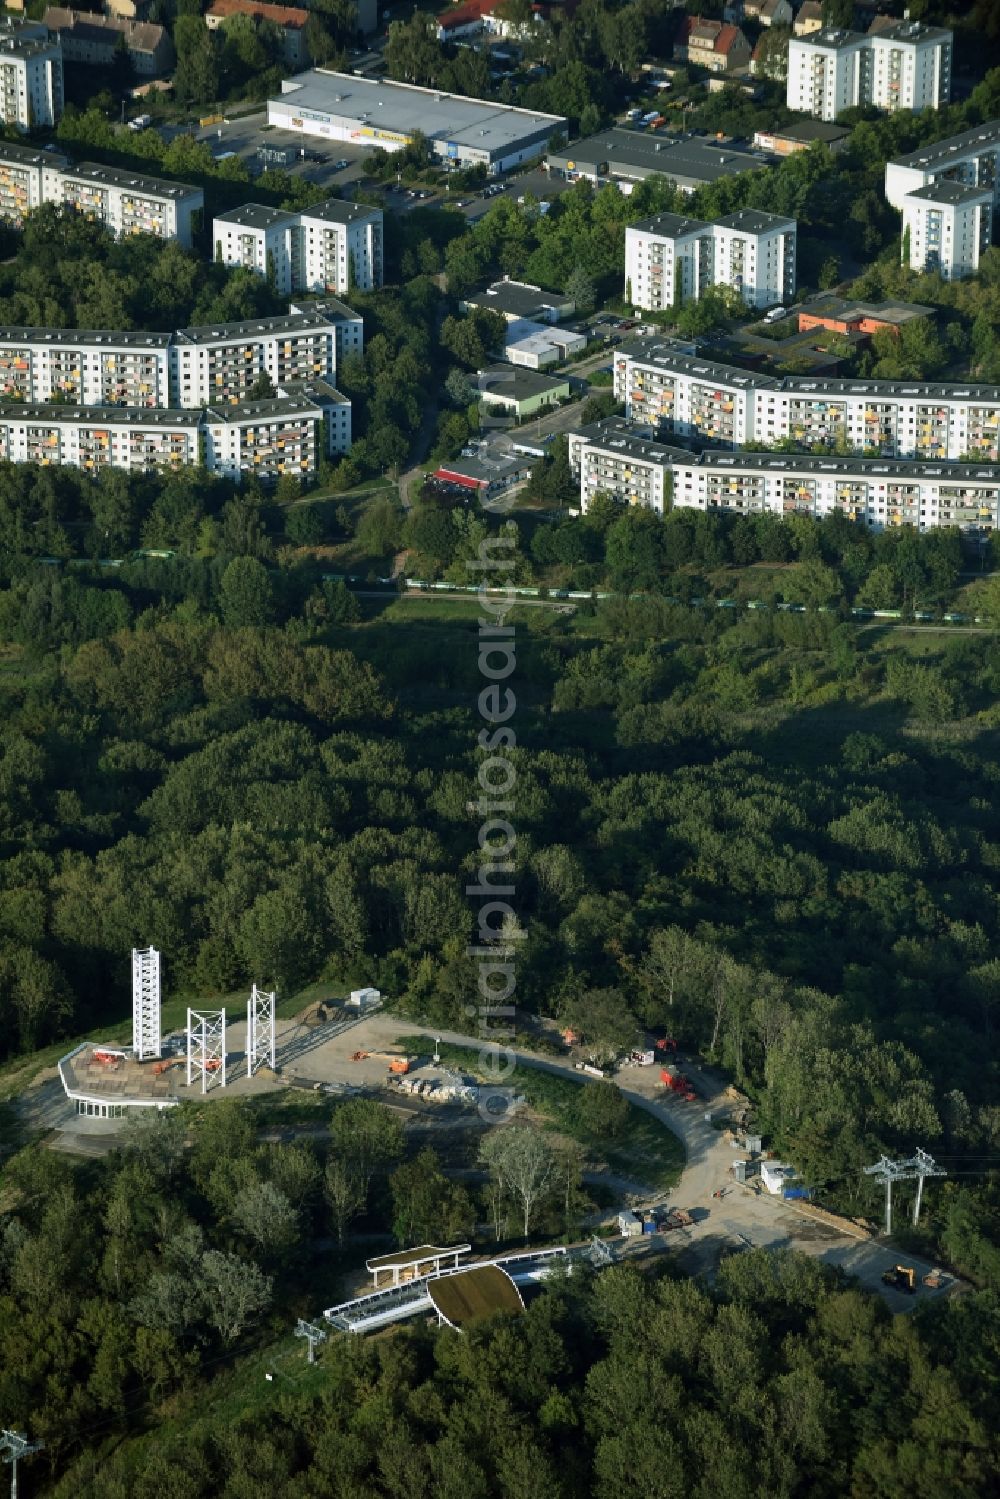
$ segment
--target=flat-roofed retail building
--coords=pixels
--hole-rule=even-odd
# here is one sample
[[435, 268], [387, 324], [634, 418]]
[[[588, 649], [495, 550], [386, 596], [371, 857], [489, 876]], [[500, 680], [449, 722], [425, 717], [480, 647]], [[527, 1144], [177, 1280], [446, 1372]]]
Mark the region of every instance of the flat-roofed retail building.
[[547, 154], [545, 165], [548, 171], [571, 181], [586, 178], [597, 184], [614, 181], [626, 195], [635, 183], [653, 175], [661, 175], [685, 192], [690, 192], [715, 181], [769, 165], [773, 158], [740, 145], [697, 134], [672, 135], [627, 127], [613, 127]]
[[483, 165], [492, 176], [543, 155], [555, 136], [566, 136], [566, 118], [383, 79], [373, 79], [316, 68], [283, 81], [281, 95], [268, 101], [268, 125], [304, 135], [393, 151], [405, 147], [417, 130], [427, 137], [434, 155], [459, 167]]

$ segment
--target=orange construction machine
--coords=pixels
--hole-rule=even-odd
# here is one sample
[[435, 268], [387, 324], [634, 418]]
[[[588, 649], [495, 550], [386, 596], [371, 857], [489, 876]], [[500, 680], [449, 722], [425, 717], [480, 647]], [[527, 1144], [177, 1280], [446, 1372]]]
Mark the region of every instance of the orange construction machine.
[[352, 1061], [360, 1061], [369, 1059], [384, 1060], [389, 1062], [389, 1072], [396, 1075], [403, 1075], [408, 1073], [415, 1059], [395, 1053], [359, 1050], [352, 1055]]

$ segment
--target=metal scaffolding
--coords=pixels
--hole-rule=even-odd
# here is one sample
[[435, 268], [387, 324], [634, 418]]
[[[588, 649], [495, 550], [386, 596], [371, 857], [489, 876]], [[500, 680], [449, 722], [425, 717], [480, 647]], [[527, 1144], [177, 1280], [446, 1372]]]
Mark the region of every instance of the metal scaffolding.
[[161, 1015], [160, 952], [151, 947], [143, 950], [132, 949], [133, 1045], [134, 1056], [140, 1061], [161, 1056]]
[[273, 1071], [275, 1067], [275, 1020], [276, 992], [264, 992], [254, 983], [247, 1007], [247, 1025], [246, 1058], [248, 1076], [252, 1076], [264, 1065]]
[[187, 1085], [200, 1076], [202, 1094], [206, 1093], [213, 1081], [226, 1086], [226, 1010], [198, 1011], [187, 1009]]

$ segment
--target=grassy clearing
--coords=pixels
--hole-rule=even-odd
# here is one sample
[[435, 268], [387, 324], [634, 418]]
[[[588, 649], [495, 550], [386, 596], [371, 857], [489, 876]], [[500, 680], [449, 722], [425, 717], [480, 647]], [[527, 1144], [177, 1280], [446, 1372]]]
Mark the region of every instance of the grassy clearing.
[[[675, 1135], [645, 1111], [630, 1104], [625, 1125], [620, 1135], [611, 1140], [607, 1136], [596, 1137], [587, 1130], [579, 1116], [578, 1103], [584, 1082], [546, 1072], [523, 1065], [516, 1073], [516, 1088], [553, 1129], [584, 1146], [593, 1162], [602, 1162], [613, 1172], [662, 1191], [672, 1188], [680, 1178], [685, 1159], [683, 1147]], [[438, 1048], [442, 1063], [458, 1068], [484, 1082], [496, 1082], [477, 1066], [478, 1048], [442, 1042]], [[413, 1038], [401, 1037], [397, 1043], [405, 1047]]]
[[[411, 625], [416, 624], [438, 625], [443, 624], [477, 624], [483, 613], [476, 597], [450, 597], [433, 594], [408, 595], [395, 599], [377, 614], [377, 622]], [[524, 624], [530, 611], [525, 605], [515, 605], [507, 616], [507, 622]]]

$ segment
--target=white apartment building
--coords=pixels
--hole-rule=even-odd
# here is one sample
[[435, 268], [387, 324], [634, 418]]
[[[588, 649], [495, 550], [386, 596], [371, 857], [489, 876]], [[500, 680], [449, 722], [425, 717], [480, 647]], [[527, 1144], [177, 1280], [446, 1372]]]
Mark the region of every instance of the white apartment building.
[[301, 269], [297, 278], [293, 240], [292, 289], [344, 295], [354, 288], [369, 292], [383, 285], [383, 216], [381, 210], [347, 201], [332, 199], [298, 214], [301, 231]]
[[170, 334], [7, 327], [0, 329], [0, 400], [21, 403], [68, 402], [85, 406], [163, 409], [171, 406], [169, 372]]
[[888, 162], [885, 171], [885, 196], [890, 205], [901, 211], [906, 196], [922, 188], [947, 181], [974, 188], [989, 189], [993, 195], [994, 212], [1000, 205], [1000, 120], [993, 120], [932, 145], [924, 146], [906, 156]]
[[46, 202], [61, 202], [61, 174], [69, 167], [68, 159], [58, 152], [41, 150], [4, 141], [0, 145], [0, 218], [17, 226], [22, 225], [26, 215]]
[[205, 208], [202, 189], [103, 165], [85, 163], [60, 172], [61, 195], [58, 201], [105, 225], [117, 237], [146, 232], [166, 240], [176, 240], [186, 248], [191, 248], [195, 216]]
[[766, 512], [779, 516], [794, 514], [823, 518], [837, 511], [876, 531], [908, 525], [922, 531], [955, 526], [975, 536], [997, 530], [1000, 467], [891, 461], [873, 459], [761, 454], [704, 454], [695, 459], [689, 454], [673, 465], [673, 507], [746, 513]]
[[568, 457], [572, 473], [580, 479], [581, 508], [586, 512], [595, 494], [603, 492], [622, 504], [647, 506], [662, 515], [669, 507], [673, 464], [691, 456], [681, 450], [671, 448], [657, 441], [652, 433], [631, 427], [619, 418], [611, 418], [570, 433], [568, 439]]
[[727, 286], [737, 292], [750, 307], [761, 310], [793, 297], [796, 285], [797, 224], [795, 220], [752, 209], [742, 209], [713, 223], [714, 271], [715, 284]]
[[994, 202], [992, 187], [967, 187], [955, 182], [943, 181], [915, 190], [903, 199], [902, 252], [908, 259], [909, 268], [919, 272], [937, 272], [946, 280], [962, 279], [977, 273], [981, 256], [991, 243]]
[[0, 399], [22, 403], [70, 402], [78, 405], [140, 409], [196, 408], [220, 403], [235, 404], [245, 401], [265, 374], [275, 390], [291, 382], [335, 381], [340, 347], [358, 353], [364, 344], [360, 317], [342, 304], [328, 301], [282, 315], [239, 323], [181, 329], [174, 334], [162, 333], [0, 327]]
[[59, 404], [0, 405], [0, 459], [46, 466], [73, 466], [96, 474], [106, 467], [141, 473], [203, 466], [207, 471], [240, 482], [250, 474], [267, 484], [286, 474], [310, 480], [316, 475], [321, 458], [350, 449], [350, 403], [330, 387], [319, 381], [289, 386], [275, 398], [222, 409], [144, 411]]
[[362, 355], [364, 347], [363, 318], [342, 302], [329, 296], [315, 300], [295, 302], [289, 304], [289, 314], [314, 314], [323, 316], [334, 327], [336, 343], [336, 363], [338, 367], [348, 355]]
[[209, 472], [238, 481], [246, 474], [265, 482], [287, 475], [306, 479], [316, 472], [325, 441], [322, 410], [308, 398], [298, 396], [246, 403], [230, 408], [210, 408], [204, 412], [204, 441], [205, 465]]
[[143, 412], [55, 405], [17, 405], [0, 407], [0, 458], [8, 461], [32, 463], [42, 466], [73, 466], [96, 473], [107, 467], [133, 472], [193, 467], [199, 464], [201, 413], [171, 411]]
[[811, 115], [831, 123], [846, 109], [856, 106], [863, 95], [863, 78], [868, 59], [868, 37], [849, 31], [824, 30], [806, 37], [794, 37], [789, 41], [786, 104], [790, 110]]
[[245, 402], [264, 375], [276, 389], [290, 381], [335, 380], [337, 365], [337, 326], [325, 313], [309, 311], [239, 323], [179, 329], [171, 343], [171, 386], [173, 402], [184, 408]]
[[46, 203], [69, 206], [106, 225], [116, 236], [142, 232], [154, 234], [163, 239], [175, 239], [190, 249], [196, 218], [205, 207], [202, 189], [93, 163], [70, 166], [67, 158], [58, 152], [35, 150], [7, 142], [0, 142], [0, 218], [21, 225], [26, 213]]
[[711, 224], [670, 213], [660, 214], [626, 229], [625, 300], [635, 307], [658, 312], [691, 300], [698, 300], [709, 285], [731, 286], [753, 309], [765, 309], [795, 294], [797, 225], [794, 220], [750, 209], [743, 209]]
[[626, 228], [625, 263], [625, 302], [633, 307], [659, 311], [699, 298], [714, 277], [714, 260], [711, 227], [708, 223], [678, 214], [664, 212]]
[[954, 526], [979, 537], [1000, 526], [1000, 466], [890, 461], [869, 458], [753, 453], [692, 453], [656, 442], [613, 418], [569, 434], [569, 463], [580, 484], [581, 506], [585, 513], [596, 493], [606, 493], [624, 504], [644, 504], [662, 514], [666, 508], [687, 508], [743, 514], [808, 515], [819, 520], [838, 511], [875, 531], [909, 524], [920, 530]]
[[271, 279], [278, 294], [301, 292], [344, 294], [352, 287], [368, 291], [383, 284], [383, 220], [381, 210], [335, 198], [300, 212], [288, 212], [250, 203], [213, 219], [213, 241], [216, 259], [227, 266], [244, 266]]
[[679, 353], [666, 344], [637, 344], [620, 348], [614, 358], [614, 390], [616, 401], [624, 403], [627, 419], [656, 431], [702, 437], [736, 448], [754, 437], [757, 387], [776, 387], [780, 382], [773, 377], [751, 373]]
[[64, 99], [62, 50], [58, 37], [51, 38], [46, 27], [38, 22], [16, 22], [11, 18], [0, 24], [0, 121], [23, 132], [40, 127], [53, 128], [62, 116]]
[[970, 457], [991, 463], [1000, 463], [1000, 387], [975, 384], [849, 380], [760, 374], [680, 354], [668, 345], [636, 344], [617, 350], [614, 362], [614, 390], [629, 420], [660, 433], [702, 437], [728, 447], [791, 440], [803, 446], [827, 446], [859, 452], [876, 452], [887, 457], [950, 461]]
[[891, 112], [902, 110], [918, 112], [924, 109], [939, 109], [950, 101], [953, 39], [952, 31], [904, 20], [897, 25], [868, 35], [871, 50], [870, 95], [860, 101]]
[[870, 104], [887, 111], [936, 109], [949, 102], [951, 85], [952, 32], [906, 20], [881, 32], [864, 34], [840, 30], [822, 30], [808, 36], [791, 38], [789, 45], [786, 100], [787, 108], [831, 122], [847, 108]]

